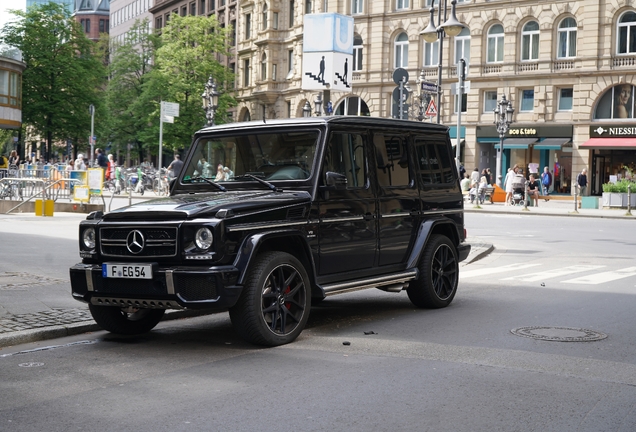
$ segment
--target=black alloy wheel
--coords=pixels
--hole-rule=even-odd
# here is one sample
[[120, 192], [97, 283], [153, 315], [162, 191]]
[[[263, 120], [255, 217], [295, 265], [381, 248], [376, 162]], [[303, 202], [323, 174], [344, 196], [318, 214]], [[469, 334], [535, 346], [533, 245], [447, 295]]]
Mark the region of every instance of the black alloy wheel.
[[303, 329], [308, 319], [310, 306], [310, 286], [307, 274], [302, 264], [292, 255], [282, 252], [268, 252], [259, 256], [249, 271], [243, 291], [236, 305], [230, 309], [230, 317], [237, 332], [248, 342], [268, 346], [276, 346], [286, 344], [296, 339]]
[[459, 264], [456, 250], [452, 242], [446, 236], [438, 234], [432, 234], [420, 259], [419, 268], [420, 274], [417, 280], [410, 283], [407, 292], [410, 300], [416, 306], [424, 308], [442, 308], [448, 306], [452, 301], [456, 293], [459, 277]]

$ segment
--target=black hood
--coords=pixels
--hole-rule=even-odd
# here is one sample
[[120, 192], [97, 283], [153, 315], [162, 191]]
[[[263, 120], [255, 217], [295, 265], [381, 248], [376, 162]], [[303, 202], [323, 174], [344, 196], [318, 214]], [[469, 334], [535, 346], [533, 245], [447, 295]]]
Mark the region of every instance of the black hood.
[[301, 191], [280, 192], [266, 191], [232, 191], [222, 192], [217, 192], [176, 195], [171, 197], [156, 199], [117, 209], [104, 215], [103, 220], [182, 220], [205, 216], [207, 217], [214, 216], [218, 210], [223, 209], [233, 210], [234, 214], [266, 208], [273, 208], [311, 202], [311, 197], [309, 193]]

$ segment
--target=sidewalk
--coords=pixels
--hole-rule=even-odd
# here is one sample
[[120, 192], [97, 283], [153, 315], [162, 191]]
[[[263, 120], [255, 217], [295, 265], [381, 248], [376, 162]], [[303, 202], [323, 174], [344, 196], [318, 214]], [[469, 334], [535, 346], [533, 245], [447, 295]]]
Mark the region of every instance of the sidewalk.
[[[71, 296], [66, 269], [62, 269], [56, 277], [47, 276], [18, 271], [0, 271], [0, 348], [18, 344], [101, 330], [91, 318], [86, 305], [76, 301]], [[53, 217], [37, 217], [32, 214], [0, 214], [0, 233], [4, 232], [58, 238], [73, 239], [77, 237], [77, 229], [79, 222], [85, 218], [86, 214], [56, 212]], [[570, 201], [549, 200], [540, 202], [538, 207], [528, 207], [528, 212], [522, 207], [507, 207], [500, 203], [486, 203], [477, 208], [473, 204], [465, 203], [465, 212], [470, 213], [494, 213], [530, 216], [595, 217], [618, 219], [632, 219], [636, 220], [636, 216], [625, 216], [626, 209], [578, 209], [578, 214], [574, 213], [574, 203]], [[478, 260], [491, 253], [493, 245], [476, 238], [470, 238], [471, 253], [462, 266]], [[165, 319], [174, 319], [190, 316], [201, 315], [200, 311], [168, 311]]]

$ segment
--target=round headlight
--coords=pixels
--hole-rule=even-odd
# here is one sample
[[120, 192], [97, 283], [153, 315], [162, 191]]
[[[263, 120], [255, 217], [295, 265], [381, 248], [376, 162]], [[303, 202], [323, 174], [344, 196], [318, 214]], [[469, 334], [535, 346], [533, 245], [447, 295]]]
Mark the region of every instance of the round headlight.
[[213, 237], [212, 233], [209, 228], [205, 227], [197, 230], [195, 237], [195, 243], [197, 247], [202, 250], [208, 250], [211, 246], [213, 241]]
[[95, 232], [94, 228], [87, 228], [87, 229], [83, 231], [82, 239], [83, 241], [84, 246], [88, 249], [94, 249], [95, 247]]

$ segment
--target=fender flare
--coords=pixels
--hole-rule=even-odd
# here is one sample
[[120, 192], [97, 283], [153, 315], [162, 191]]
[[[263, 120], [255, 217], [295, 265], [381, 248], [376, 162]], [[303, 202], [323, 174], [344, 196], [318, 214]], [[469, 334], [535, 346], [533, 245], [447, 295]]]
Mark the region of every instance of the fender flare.
[[417, 236], [407, 262], [407, 269], [413, 268], [417, 267], [418, 263], [431, 234], [436, 227], [443, 225], [449, 225], [449, 229], [453, 230], [454, 235], [450, 239], [455, 245], [457, 248], [459, 236], [457, 232], [456, 234], [457, 228], [455, 222], [452, 220], [441, 216], [439, 217], [431, 218], [422, 222], [418, 230]]
[[299, 240], [309, 263], [310, 268], [305, 269], [310, 279], [310, 283], [315, 284], [315, 265], [310, 247], [305, 236], [301, 231], [295, 230], [276, 230], [256, 233], [249, 236], [244, 239], [234, 261], [234, 265], [239, 271], [239, 277], [237, 281], [237, 285], [243, 285], [247, 271], [254, 260], [260, 251], [262, 245], [269, 240], [276, 238], [293, 237]]

